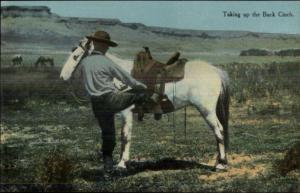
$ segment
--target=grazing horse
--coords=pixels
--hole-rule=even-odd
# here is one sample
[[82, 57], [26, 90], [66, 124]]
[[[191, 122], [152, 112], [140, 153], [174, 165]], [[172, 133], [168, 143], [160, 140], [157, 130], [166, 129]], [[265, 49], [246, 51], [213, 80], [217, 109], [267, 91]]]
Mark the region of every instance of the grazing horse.
[[[226, 152], [228, 149], [229, 136], [228, 131], [229, 109], [229, 102], [230, 98], [229, 93], [229, 79], [227, 73], [218, 68], [211, 65], [205, 62], [196, 60], [197, 61], [190, 61], [186, 62], [184, 79], [175, 84], [171, 83], [166, 83], [165, 89], [165, 93], [172, 101], [176, 111], [177, 110], [189, 105], [195, 106], [213, 132], [216, 138], [218, 154], [215, 166], [215, 168], [221, 170], [227, 168], [227, 159]], [[125, 163], [129, 160], [131, 137], [132, 133], [133, 117], [132, 109], [135, 107], [133, 105], [121, 112], [122, 121], [123, 125], [122, 129], [121, 156], [119, 164], [118, 162], [118, 167], [122, 168], [126, 168]], [[114, 62], [130, 73], [133, 67], [133, 61], [121, 59], [110, 53], [106, 53], [106, 56]], [[176, 90], [176, 95], [174, 91], [174, 90]]]
[[17, 54], [19, 55], [14, 55], [12, 59], [12, 65], [14, 66], [18, 65], [22, 65], [22, 63], [23, 59], [21, 55]]
[[43, 66], [43, 67], [47, 65], [47, 62], [52, 68], [54, 65], [54, 59], [50, 57], [48, 57], [40, 56], [35, 63], [35, 66], [37, 69], [38, 65]]

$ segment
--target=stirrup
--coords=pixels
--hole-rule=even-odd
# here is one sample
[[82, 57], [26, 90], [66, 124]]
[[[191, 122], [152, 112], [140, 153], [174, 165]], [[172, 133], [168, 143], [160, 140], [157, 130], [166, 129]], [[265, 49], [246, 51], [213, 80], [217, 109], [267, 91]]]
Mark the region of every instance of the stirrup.
[[160, 95], [156, 93], [153, 93], [151, 97], [150, 97], [153, 102], [157, 104], [161, 103], [160, 102]]

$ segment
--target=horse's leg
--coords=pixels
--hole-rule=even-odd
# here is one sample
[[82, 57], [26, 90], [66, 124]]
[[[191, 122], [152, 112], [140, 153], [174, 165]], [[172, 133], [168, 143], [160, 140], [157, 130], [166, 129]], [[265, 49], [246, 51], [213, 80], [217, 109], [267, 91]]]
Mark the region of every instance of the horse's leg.
[[218, 169], [226, 169], [227, 167], [227, 158], [226, 153], [224, 140], [223, 127], [219, 120], [218, 119], [215, 111], [212, 111], [204, 117], [209, 126], [213, 129], [215, 137], [216, 137], [217, 144], [218, 154], [215, 166], [217, 170]]
[[[214, 101], [213, 98], [214, 95], [210, 95], [209, 99], [208, 97], [203, 95], [204, 96], [195, 96], [191, 98], [191, 103], [194, 104], [205, 120], [209, 126], [213, 131], [216, 138], [218, 154], [215, 166], [217, 170], [218, 169], [226, 169], [227, 167], [227, 158], [225, 148], [223, 131], [223, 127], [218, 118], [216, 114], [216, 103], [211, 102]], [[217, 101], [217, 96], [215, 101]]]
[[133, 114], [131, 110], [132, 110], [133, 106], [130, 107], [121, 112], [122, 122], [123, 125], [121, 133], [121, 148], [120, 161], [117, 166], [120, 168], [126, 168], [125, 162], [129, 161], [130, 151], [130, 147], [132, 131], [133, 119]]

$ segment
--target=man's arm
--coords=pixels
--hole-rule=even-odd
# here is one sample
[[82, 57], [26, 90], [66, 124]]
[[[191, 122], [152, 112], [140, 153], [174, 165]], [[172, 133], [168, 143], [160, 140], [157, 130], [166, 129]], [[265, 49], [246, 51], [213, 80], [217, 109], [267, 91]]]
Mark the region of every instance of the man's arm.
[[124, 83], [129, 85], [129, 86], [133, 88], [137, 88], [146, 89], [147, 87], [146, 85], [138, 81], [132, 77], [129, 73], [124, 70], [119, 66], [116, 64], [112, 62], [111, 61], [110, 70], [111, 68], [111, 73], [118, 79]]

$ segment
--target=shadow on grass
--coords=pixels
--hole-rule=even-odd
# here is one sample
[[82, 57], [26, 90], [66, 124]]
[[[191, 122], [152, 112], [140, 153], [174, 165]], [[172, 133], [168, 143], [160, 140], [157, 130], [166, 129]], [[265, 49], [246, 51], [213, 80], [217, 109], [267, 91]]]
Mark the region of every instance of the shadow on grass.
[[215, 168], [214, 167], [202, 164], [200, 164], [194, 161], [178, 160], [174, 158], [163, 158], [163, 159], [155, 161], [130, 161], [126, 163], [127, 168], [129, 173], [133, 173], [133, 174], [149, 170], [155, 171], [164, 170], [177, 170], [194, 169], [199, 168], [201, 169], [212, 170]]
[[[120, 169], [116, 169], [111, 175], [112, 178], [116, 178], [125, 177], [137, 174], [141, 172], [148, 171], [174, 170], [178, 170], [199, 169], [203, 169], [207, 171], [208, 172], [214, 171], [214, 167], [203, 164], [198, 163], [194, 161], [178, 160], [174, 158], [165, 158], [155, 161], [129, 161], [126, 163], [127, 169], [122, 170]], [[99, 181], [105, 180], [104, 174], [105, 174], [102, 168], [100, 169], [93, 169], [81, 171], [81, 177], [88, 181]]]
[[99, 169], [86, 169], [81, 171], [81, 176], [84, 180], [89, 181], [101, 181], [105, 180], [104, 177], [104, 173], [103, 168]]

